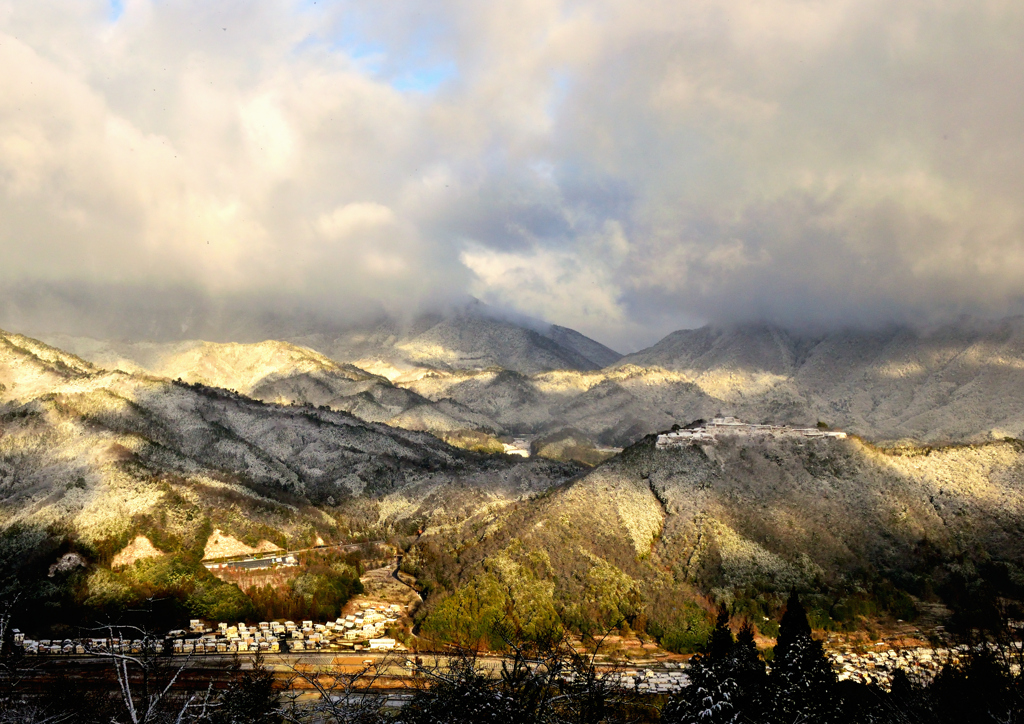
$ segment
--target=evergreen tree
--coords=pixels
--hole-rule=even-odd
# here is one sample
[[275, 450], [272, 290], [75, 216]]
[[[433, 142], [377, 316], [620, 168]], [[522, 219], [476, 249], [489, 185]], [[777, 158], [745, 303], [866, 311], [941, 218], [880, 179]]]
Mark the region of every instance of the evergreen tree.
[[825, 655], [821, 642], [813, 639], [805, 610], [795, 590], [787, 601], [787, 608], [782, 619], [771, 672], [772, 706], [772, 717], [774, 721], [789, 723], [798, 720], [826, 723], [840, 720], [834, 693], [836, 677]]
[[729, 669], [739, 688], [740, 696], [738, 707], [750, 721], [758, 721], [760, 713], [766, 711], [769, 707], [766, 693], [768, 681], [765, 664], [756, 648], [754, 627], [746, 620], [737, 635], [736, 642], [729, 656]]
[[662, 713], [662, 721], [671, 724], [735, 724], [745, 720], [739, 706], [742, 693], [736, 681], [702, 657], [700, 661], [689, 667], [690, 686], [685, 689], [683, 693], [669, 702]]
[[739, 655], [729, 624], [729, 613], [723, 604], [719, 609], [716, 625], [708, 644], [706, 653], [691, 660], [687, 670], [690, 684], [681, 694], [670, 700], [662, 713], [662, 721], [674, 724], [731, 724], [744, 720], [741, 700], [745, 693], [741, 689], [736, 677]]
[[732, 653], [735, 643], [730, 626], [730, 618], [726, 605], [720, 604], [718, 611], [715, 628], [712, 633], [707, 649], [707, 656], [712, 660], [718, 663], [724, 663]]

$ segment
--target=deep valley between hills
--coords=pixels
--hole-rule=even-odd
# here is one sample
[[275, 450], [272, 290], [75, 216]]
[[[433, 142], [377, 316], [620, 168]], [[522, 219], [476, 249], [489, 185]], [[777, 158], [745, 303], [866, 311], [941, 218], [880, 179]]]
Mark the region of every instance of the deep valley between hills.
[[[379, 550], [306, 558], [294, 571], [278, 571], [274, 587], [242, 589], [203, 566], [214, 531], [253, 548], [264, 543], [286, 550], [377, 540], [402, 553], [402, 573], [413, 577], [424, 601], [397, 636], [409, 646], [467, 645], [499, 648], [510, 621], [528, 639], [565, 631], [585, 640], [613, 630], [678, 654], [700, 650], [709, 639], [717, 603], [756, 626], [761, 647], [771, 647], [788, 594], [800, 590], [815, 629], [874, 636], [901, 621], [967, 628], [1024, 596], [1024, 322], [972, 323], [921, 334], [906, 330], [802, 338], [768, 326], [680, 331], [647, 350], [624, 357], [568, 329], [538, 331], [483, 317], [421, 320], [408, 329], [389, 322], [338, 337], [254, 342], [122, 342], [0, 334], [0, 518], [4, 593], [17, 598], [21, 627], [37, 636], [59, 636], [158, 601], [168, 629], [194, 617], [220, 621], [337, 616]], [[654, 433], [722, 413], [757, 422], [832, 426], [851, 432], [849, 439], [775, 440], [732, 438], [669, 449], [655, 447]], [[125, 566], [114, 559], [141, 536], [150, 552]], [[515, 438], [531, 442], [532, 457], [502, 454]]]

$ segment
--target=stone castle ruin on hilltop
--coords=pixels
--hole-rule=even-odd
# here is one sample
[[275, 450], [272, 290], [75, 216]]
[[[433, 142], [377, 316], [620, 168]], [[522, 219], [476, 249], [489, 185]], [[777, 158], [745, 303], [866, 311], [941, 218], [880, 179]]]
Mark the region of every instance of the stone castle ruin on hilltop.
[[657, 449], [699, 442], [716, 442], [720, 436], [738, 436], [760, 438], [823, 438], [844, 439], [848, 436], [845, 432], [833, 431], [817, 428], [796, 428], [774, 425], [745, 423], [733, 417], [718, 417], [701, 424], [658, 435], [656, 443]]

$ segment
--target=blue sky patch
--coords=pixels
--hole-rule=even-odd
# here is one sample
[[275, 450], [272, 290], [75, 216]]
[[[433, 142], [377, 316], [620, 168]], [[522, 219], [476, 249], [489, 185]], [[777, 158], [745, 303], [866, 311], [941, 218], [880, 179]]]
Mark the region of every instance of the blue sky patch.
[[457, 66], [453, 61], [422, 68], [413, 69], [394, 77], [391, 81], [391, 85], [398, 90], [404, 92], [415, 92], [428, 93], [437, 89], [442, 83], [453, 78], [457, 75]]

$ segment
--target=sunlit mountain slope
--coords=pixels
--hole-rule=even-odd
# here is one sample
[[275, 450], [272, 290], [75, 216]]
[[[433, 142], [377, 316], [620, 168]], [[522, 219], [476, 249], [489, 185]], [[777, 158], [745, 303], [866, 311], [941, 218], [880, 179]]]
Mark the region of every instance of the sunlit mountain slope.
[[680, 374], [657, 369], [629, 367], [590, 372], [556, 371], [527, 376], [499, 369], [492, 369], [473, 372], [433, 372], [401, 385], [429, 399], [450, 398], [469, 408], [480, 412], [509, 430], [524, 431], [537, 434], [569, 426], [586, 433], [602, 444], [617, 445], [628, 444], [652, 431], [667, 429], [677, 422], [715, 414], [722, 404], [706, 394]]
[[[266, 404], [223, 389], [122, 372], [101, 372], [72, 357], [27, 339], [0, 333], [0, 375], [5, 381], [0, 432], [0, 519], [5, 528], [15, 523], [45, 526], [60, 522], [95, 540], [120, 533], [140, 517], [172, 509], [178, 498], [206, 500], [206, 512], [225, 530], [248, 529], [248, 506], [279, 508], [290, 529], [319, 519], [327, 528], [336, 523], [330, 516], [307, 507], [312, 503], [341, 511], [353, 504], [379, 521], [415, 514], [425, 497], [444, 500], [464, 483], [480, 495], [506, 499], [546, 486], [571, 469], [544, 462], [480, 457], [450, 447], [433, 436], [360, 420], [346, 413], [309, 407]], [[237, 496], [239, 505], [220, 506], [210, 501]], [[284, 509], [308, 512], [292, 520]]]
[[484, 314], [481, 310], [473, 309], [449, 316], [424, 315], [405, 325], [387, 319], [370, 328], [356, 328], [338, 336], [312, 335], [295, 340], [321, 352], [334, 359], [349, 362], [363, 368], [385, 373], [393, 379], [408, 371], [423, 368], [447, 370], [468, 370], [497, 367], [526, 374], [558, 369], [591, 370], [598, 369], [621, 356], [608, 348], [574, 331], [546, 325], [537, 325], [542, 331]]
[[873, 332], [843, 331], [820, 337], [799, 336], [765, 325], [687, 330], [673, 333], [649, 349], [624, 357], [619, 364], [657, 366], [678, 372], [710, 396], [722, 401], [722, 411], [752, 419], [813, 422], [819, 419], [874, 439], [962, 440], [1024, 436], [1024, 318], [1017, 317], [994, 322], [965, 320], [925, 333], [902, 327]]
[[[278, 341], [246, 346], [192, 343], [120, 345], [107, 350], [98, 342], [69, 342], [69, 349], [98, 365], [137, 369], [244, 391], [263, 400], [323, 404], [368, 419], [442, 434], [460, 429], [515, 435], [541, 435], [569, 427], [591, 437], [596, 444], [624, 446], [651, 432], [718, 414], [734, 415], [750, 421], [814, 425], [818, 420], [873, 440], [974, 441], [1024, 436], [1024, 320], [1018, 317], [992, 323], [966, 320], [926, 333], [900, 327], [871, 332], [841, 331], [822, 336], [802, 335], [767, 325], [744, 325], [676, 331], [652, 347], [627, 356], [603, 369], [586, 368], [578, 358], [535, 345], [536, 333], [509, 323], [470, 316], [422, 319], [401, 334], [396, 326], [380, 327], [375, 334], [316, 341], [322, 353]], [[589, 349], [568, 329], [559, 337]]]
[[737, 611], [764, 612], [793, 588], [814, 592], [816, 606], [838, 623], [852, 620], [850, 611], [898, 611], [908, 604], [907, 594], [924, 601], [952, 600], [971, 582], [988, 576], [1011, 591], [1024, 574], [1024, 450], [1018, 442], [932, 449], [912, 447], [889, 453], [858, 441], [764, 441], [733, 438], [714, 445], [656, 449], [650, 437], [576, 481], [500, 515], [483, 513], [459, 526], [431, 529], [417, 547], [416, 572], [434, 585], [425, 628], [445, 629], [452, 606], [508, 607], [525, 620], [530, 610], [546, 611], [570, 624], [589, 606], [593, 617], [613, 627], [618, 616], [661, 636], [690, 624], [679, 616], [680, 602], [701, 594], [732, 602]]
[[[234, 391], [143, 374], [101, 370], [39, 342], [0, 332], [0, 535], [0, 592], [26, 601], [25, 626], [93, 625], [99, 616], [121, 614], [155, 596], [171, 618], [267, 616], [245, 593], [214, 578], [199, 562], [204, 556], [257, 550], [292, 549], [369, 537], [376, 539], [416, 529], [428, 520], [450, 525], [482, 510], [499, 510], [578, 474], [579, 467], [547, 461], [475, 454], [445, 444], [435, 436], [358, 419], [348, 413], [309, 405], [276, 405], [255, 400]], [[249, 381], [264, 379], [265, 368], [246, 365], [230, 374], [250, 373]], [[341, 579], [358, 575], [339, 562]]]
[[201, 342], [153, 343], [114, 343], [82, 338], [63, 337], [52, 340], [78, 352], [100, 367], [137, 372], [232, 390], [264, 402], [321, 406], [347, 412], [369, 422], [385, 422], [407, 428], [403, 421], [415, 418], [418, 422], [411, 429], [441, 432], [465, 428], [499, 431], [501, 426], [481, 415], [449, 403], [427, 414], [425, 410], [437, 405], [412, 391], [397, 387], [383, 377], [371, 374], [350, 364], [338, 363], [311, 349], [284, 342], [270, 341], [249, 344]]
[[83, 360], [59, 350], [42, 344], [37, 341], [21, 335], [6, 334], [0, 331], [0, 402], [31, 398], [46, 391], [59, 384], [88, 377], [98, 372], [93, 366]]

